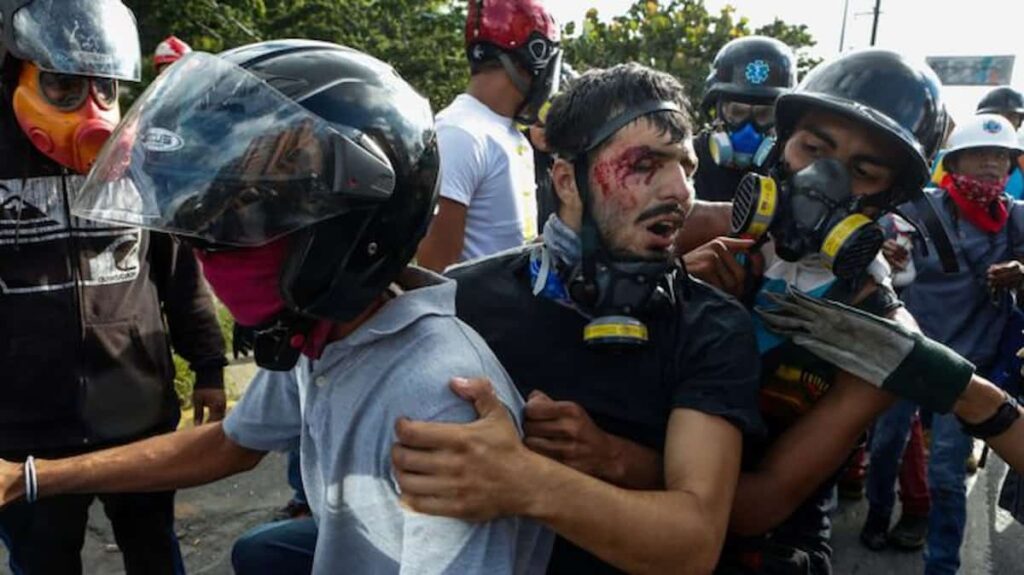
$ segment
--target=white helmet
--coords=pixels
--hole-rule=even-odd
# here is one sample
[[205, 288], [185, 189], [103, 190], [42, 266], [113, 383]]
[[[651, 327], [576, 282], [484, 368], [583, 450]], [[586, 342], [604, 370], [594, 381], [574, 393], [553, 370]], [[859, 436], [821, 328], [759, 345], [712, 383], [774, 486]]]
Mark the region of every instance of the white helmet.
[[948, 147], [943, 159], [944, 168], [946, 160], [957, 152], [965, 149], [993, 147], [1006, 149], [1015, 156], [1024, 151], [1024, 146], [1018, 136], [1011, 123], [1001, 115], [993, 114], [979, 114], [969, 118], [962, 124], [957, 126], [948, 139]]

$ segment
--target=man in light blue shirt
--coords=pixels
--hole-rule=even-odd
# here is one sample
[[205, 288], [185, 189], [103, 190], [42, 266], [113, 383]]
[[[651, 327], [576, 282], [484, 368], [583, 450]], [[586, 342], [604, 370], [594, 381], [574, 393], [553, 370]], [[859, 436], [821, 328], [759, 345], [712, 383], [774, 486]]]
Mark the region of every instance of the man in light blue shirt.
[[[209, 284], [240, 325], [253, 328], [255, 361], [264, 369], [227, 420], [76, 458], [18, 464], [0, 461], [0, 507], [23, 496], [30, 504], [41, 495], [162, 490], [197, 485], [250, 469], [270, 450], [302, 450], [303, 480], [319, 533], [309, 569], [314, 573], [535, 575], [544, 572], [554, 537], [538, 524], [515, 516], [478, 524], [418, 514], [402, 505], [390, 457], [397, 421], [404, 417], [441, 422], [470, 422], [476, 412], [448, 387], [452, 377], [486, 377], [495, 384], [495, 396], [517, 421], [524, 405], [499, 363], [478, 335], [454, 317], [454, 283], [408, 265], [436, 204], [438, 169], [437, 147], [430, 106], [386, 64], [354, 50], [327, 43], [293, 40], [256, 43], [215, 56], [196, 52], [177, 63], [137, 103], [101, 160], [72, 208], [78, 216], [110, 222], [132, 222], [174, 235], [193, 248]], [[278, 573], [266, 564], [260, 572]]]
[[544, 573], [553, 536], [532, 523], [514, 518], [479, 525], [416, 513], [400, 506], [397, 488], [391, 472], [390, 446], [395, 442], [394, 424], [400, 417], [465, 423], [477, 419], [473, 407], [453, 394], [446, 384], [453, 374], [491, 378], [502, 401], [518, 421], [524, 404], [503, 369], [479, 336], [454, 316], [455, 282], [412, 267], [401, 276], [398, 284], [409, 290], [389, 301], [350, 335], [327, 346], [318, 362], [303, 357], [291, 372], [261, 371], [223, 425], [225, 435], [237, 444], [257, 451], [301, 450], [303, 484], [317, 525], [315, 572], [334, 572], [342, 567], [364, 573], [414, 572], [419, 573]]

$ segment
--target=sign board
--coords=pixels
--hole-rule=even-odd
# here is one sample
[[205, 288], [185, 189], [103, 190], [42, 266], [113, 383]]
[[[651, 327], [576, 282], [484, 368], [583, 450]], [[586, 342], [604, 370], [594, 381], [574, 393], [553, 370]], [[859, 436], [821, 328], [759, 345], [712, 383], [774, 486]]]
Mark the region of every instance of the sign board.
[[938, 56], [926, 58], [927, 63], [936, 73], [944, 85], [953, 86], [959, 86], [1010, 85], [1015, 57], [1009, 54], [1008, 56]]

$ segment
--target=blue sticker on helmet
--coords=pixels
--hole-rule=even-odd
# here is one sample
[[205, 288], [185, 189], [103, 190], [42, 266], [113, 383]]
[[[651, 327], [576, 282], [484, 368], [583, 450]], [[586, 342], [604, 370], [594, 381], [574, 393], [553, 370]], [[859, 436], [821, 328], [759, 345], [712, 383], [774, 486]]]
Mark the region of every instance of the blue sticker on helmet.
[[762, 59], [758, 59], [747, 64], [745, 71], [745, 78], [752, 84], [759, 85], [764, 83], [769, 79], [770, 67], [768, 63]]
[[983, 129], [987, 132], [992, 134], [996, 134], [1000, 132], [1002, 128], [998, 122], [994, 120], [987, 120], [983, 125]]

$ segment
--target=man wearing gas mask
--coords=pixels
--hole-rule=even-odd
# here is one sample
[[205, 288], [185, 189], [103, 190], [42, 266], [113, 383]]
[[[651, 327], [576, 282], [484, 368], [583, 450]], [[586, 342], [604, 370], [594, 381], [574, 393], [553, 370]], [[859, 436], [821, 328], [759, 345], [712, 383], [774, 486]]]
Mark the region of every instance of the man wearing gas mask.
[[[141, 54], [133, 15], [119, 0], [0, 0], [2, 78], [0, 82], [0, 340], [0, 458], [16, 461], [81, 453], [174, 429], [180, 417], [169, 341], [196, 373], [194, 399], [196, 422], [223, 417], [225, 402], [223, 388], [224, 344], [210, 298], [191, 253], [179, 251], [169, 237], [129, 227], [90, 222], [71, 215], [69, 204], [77, 197], [86, 175], [120, 118], [117, 98], [120, 81], [139, 81]], [[8, 545], [13, 573], [79, 574], [88, 510], [93, 494], [60, 497], [33, 505], [18, 503], [0, 512], [0, 538]], [[100, 497], [123, 555], [127, 573], [181, 573], [181, 560], [173, 525], [173, 491], [148, 494], [108, 494]]]
[[427, 422], [400, 421], [393, 458], [399, 485], [411, 507], [424, 512], [475, 519], [517, 514], [537, 518], [560, 534], [548, 573], [707, 572], [715, 565], [723, 541], [740, 460], [742, 434], [761, 430], [756, 403], [758, 372], [753, 331], [748, 314], [732, 299], [687, 275], [674, 259], [673, 244], [692, 202], [691, 178], [696, 165], [684, 90], [673, 77], [633, 64], [586, 72], [555, 100], [547, 117], [546, 137], [558, 157], [551, 173], [561, 206], [544, 226], [543, 243], [454, 268], [448, 273], [458, 281], [458, 315], [482, 334], [528, 401], [525, 410], [525, 444], [519, 440], [509, 416], [495, 404], [485, 381], [459, 391], [475, 404], [481, 420], [465, 426], [435, 426]]
[[741, 178], [748, 172], [763, 168], [775, 141], [775, 122], [774, 107], [776, 99], [796, 85], [796, 58], [791, 48], [776, 39], [759, 36], [750, 36], [729, 41], [717, 54], [706, 82], [700, 109], [712, 119], [711, 126], [695, 138], [694, 145], [700, 164], [693, 180], [697, 198], [708, 201], [731, 201]]
[[439, 272], [453, 263], [470, 260], [520, 246], [537, 235], [537, 206], [532, 147], [516, 125], [529, 126], [536, 122], [540, 110], [559, 86], [562, 55], [557, 24], [541, 0], [471, 0], [468, 5], [465, 35], [466, 51], [472, 75], [466, 93], [460, 95], [437, 116], [438, 136], [442, 159], [441, 196], [437, 213], [417, 255], [418, 264]]
[[[896, 317], [913, 325], [888, 284], [888, 269], [878, 254], [884, 238], [875, 218], [905, 201], [919, 199], [929, 176], [928, 163], [944, 135], [946, 120], [938, 81], [928, 68], [881, 49], [854, 52], [819, 66], [790, 94], [780, 97], [775, 108], [780, 149], [778, 161], [765, 176], [747, 175], [739, 187], [732, 211], [731, 235], [754, 239], [765, 261], [763, 277], [739, 280], [741, 284], [755, 287], [745, 295], [759, 308], [758, 335], [763, 374], [761, 406], [770, 430], [767, 441], [745, 453], [747, 469], [740, 481], [731, 526], [736, 536], [723, 555], [723, 573], [757, 572], [772, 563], [783, 572], [831, 573], [828, 518], [835, 475], [872, 419], [901, 395], [941, 414], [952, 410], [974, 367], [945, 348], [915, 335], [896, 346], [860, 347], [852, 340], [832, 355], [809, 351], [801, 328], [809, 322], [789, 316], [798, 304], [777, 293], [796, 291], [799, 303], [816, 298], [841, 302], [871, 317]], [[948, 241], [940, 226], [928, 232], [944, 265], [949, 258]], [[860, 366], [880, 357], [902, 369], [865, 370]], [[726, 227], [720, 217], [713, 223], [705, 232], [723, 233]], [[836, 324], [832, 331], [850, 331]]]
[[[83, 217], [118, 223], [136, 223], [173, 234], [196, 251], [209, 284], [238, 322], [254, 329], [254, 356], [261, 370], [226, 420], [72, 458], [0, 464], [0, 506], [23, 498], [37, 505], [63, 493], [155, 490], [202, 484], [253, 468], [269, 450], [301, 450], [303, 484], [316, 521], [315, 550], [304, 557], [304, 572], [542, 574], [554, 537], [538, 524], [514, 517], [476, 525], [413, 513], [401, 505], [389, 464], [394, 422], [400, 417], [452, 422], [472, 420], [474, 410], [448, 390], [448, 379], [457, 375], [492, 377], [500, 409], [519, 414], [524, 403], [481, 338], [454, 317], [455, 284], [409, 264], [436, 205], [439, 160], [430, 104], [386, 64], [366, 54], [330, 43], [279, 39], [240, 47], [216, 56], [195, 51], [165, 71], [134, 106], [103, 152], [72, 209]], [[285, 572], [272, 564], [261, 572]]]
[[[873, 220], [887, 207], [919, 194], [928, 177], [927, 160], [935, 151], [943, 132], [944, 111], [937, 79], [924, 65], [916, 65], [891, 52], [874, 50], [852, 53], [819, 67], [792, 93], [779, 97], [776, 116], [781, 150], [769, 176], [747, 175], [733, 210], [734, 233], [760, 243], [767, 268], [752, 297], [772, 312], [772, 329], [785, 331], [785, 324], [806, 321], [783, 316], [793, 304], [774, 294], [794, 288], [856, 305], [876, 317], [901, 313], [900, 304], [886, 284], [885, 264], [877, 258], [883, 235]], [[744, 447], [745, 469], [737, 485], [729, 526], [735, 536], [726, 544], [719, 569], [721, 573], [830, 573], [829, 518], [833, 478], [873, 418], [902, 394], [940, 413], [950, 409], [974, 368], [940, 346], [911, 338], [887, 354], [885, 346], [872, 348], [874, 356], [909, 361], [867, 372], [844, 356], [822, 359], [761, 325], [757, 331], [763, 377], [760, 398], [770, 434]], [[532, 446], [599, 475], [624, 466], [634, 478], [668, 467], [669, 451], [665, 457], [629, 436], [620, 436], [629, 425], [594, 432], [588, 418], [572, 411], [597, 410], [592, 405], [572, 405], [557, 419], [568, 421], [552, 430], [543, 424]], [[504, 503], [501, 493], [522, 494], [512, 485], [502, 485], [493, 475], [481, 480], [478, 470], [498, 463], [478, 455], [488, 450], [462, 443], [483, 442], [481, 430], [494, 418], [484, 417], [472, 437], [438, 439], [438, 434], [422, 430], [430, 439], [398, 435], [410, 447], [435, 449], [449, 464], [446, 472], [421, 460], [418, 464], [443, 477], [428, 488], [414, 484], [409, 487], [434, 496], [442, 488], [487, 495], [460, 507], [433, 500], [424, 509], [456, 515], [492, 499]], [[702, 355], [753, 375], [758, 364], [704, 349]], [[635, 525], [591, 499], [585, 502], [577, 495], [560, 495], [636, 529]], [[706, 233], [727, 233], [730, 224], [700, 215], [709, 225]], [[495, 306], [508, 306], [511, 295], [486, 298]], [[527, 468], [509, 446], [501, 455]], [[547, 497], [559, 491], [524, 481]], [[631, 391], [645, 379], [634, 370]], [[535, 341], [541, 329], [516, 341]], [[566, 530], [577, 542], [587, 533]], [[620, 453], [616, 465], [599, 463]], [[502, 345], [491, 341], [503, 360]]]

